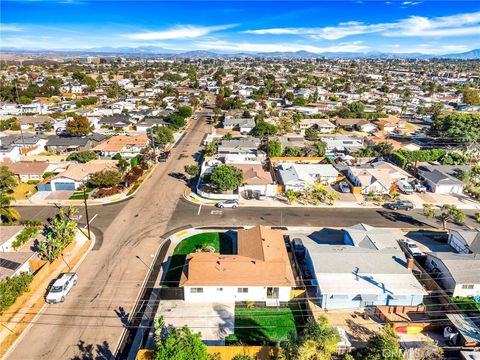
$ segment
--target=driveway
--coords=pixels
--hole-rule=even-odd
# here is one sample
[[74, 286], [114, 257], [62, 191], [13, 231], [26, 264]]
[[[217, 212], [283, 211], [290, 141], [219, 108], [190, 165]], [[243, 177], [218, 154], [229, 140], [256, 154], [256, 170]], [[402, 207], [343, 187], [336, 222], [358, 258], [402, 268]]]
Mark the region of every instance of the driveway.
[[234, 302], [219, 303], [215, 302], [201, 303], [187, 303], [182, 300], [162, 300], [157, 312], [157, 316], [162, 315], [167, 326], [171, 325], [176, 328], [186, 325], [194, 332], [200, 332], [203, 342], [208, 345], [224, 346], [225, 337], [234, 332], [234, 318], [235, 306]]
[[49, 200], [64, 200], [68, 199], [72, 196], [74, 192], [70, 190], [59, 190], [57, 191], [53, 191], [44, 199]]

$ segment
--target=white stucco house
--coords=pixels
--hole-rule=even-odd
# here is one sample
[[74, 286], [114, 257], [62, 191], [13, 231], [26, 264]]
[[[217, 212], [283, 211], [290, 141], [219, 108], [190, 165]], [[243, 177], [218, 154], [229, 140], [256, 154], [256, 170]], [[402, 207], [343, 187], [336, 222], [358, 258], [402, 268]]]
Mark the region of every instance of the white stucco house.
[[214, 302], [219, 300], [226, 301], [243, 302], [248, 301], [263, 302], [273, 305], [277, 305], [281, 302], [286, 302], [290, 301], [291, 288], [295, 286], [295, 281], [281, 231], [262, 226], [257, 226], [247, 230], [243, 229], [238, 230], [237, 250], [235, 255], [222, 255], [214, 253], [194, 253], [187, 255], [179, 285], [184, 289], [184, 301], [189, 302]]
[[365, 195], [370, 193], [381, 194], [388, 194], [392, 186], [393, 185], [400, 180], [408, 181], [411, 177], [409, 174], [402, 169], [392, 164], [381, 161], [370, 165], [362, 166], [349, 166], [347, 173], [347, 177], [354, 186], [361, 187], [361, 194]]
[[444, 290], [452, 296], [471, 297], [480, 295], [480, 257], [476, 254], [461, 254], [450, 252], [444, 252], [440, 253], [428, 253], [425, 265], [425, 268], [436, 281], [441, 285]]
[[277, 165], [278, 181], [285, 186], [285, 191], [289, 190], [298, 191], [304, 190], [304, 189], [317, 183], [332, 184], [336, 182], [339, 175], [339, 172], [330, 164], [307, 164], [285, 163], [281, 163]]

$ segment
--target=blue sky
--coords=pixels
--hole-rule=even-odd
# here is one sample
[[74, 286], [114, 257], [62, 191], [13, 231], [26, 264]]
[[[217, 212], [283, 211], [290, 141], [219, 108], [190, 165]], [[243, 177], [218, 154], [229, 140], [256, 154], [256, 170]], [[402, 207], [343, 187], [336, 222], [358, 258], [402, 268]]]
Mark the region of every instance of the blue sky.
[[173, 50], [208, 50], [226, 52], [296, 51], [301, 50], [316, 52], [362, 52], [377, 51], [403, 53], [418, 52], [432, 54], [456, 53], [480, 48], [480, 3], [476, 1], [324, 1], [291, 2], [285, 1], [196, 1], [192, 2], [182, 1], [171, 2], [161, 1], [99, 1], [75, 0], [43, 1], [39, 0], [19, 1], [1, 0], [0, 5], [1, 14], [0, 42], [3, 47], [14, 47], [26, 49], [67, 49], [78, 48], [156, 46]]

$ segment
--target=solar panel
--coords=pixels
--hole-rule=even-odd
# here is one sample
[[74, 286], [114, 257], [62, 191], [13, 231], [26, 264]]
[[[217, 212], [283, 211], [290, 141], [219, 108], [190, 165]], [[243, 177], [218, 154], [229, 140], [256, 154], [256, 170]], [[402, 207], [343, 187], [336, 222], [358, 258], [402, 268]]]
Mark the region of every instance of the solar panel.
[[5, 259], [0, 258], [0, 267], [6, 268], [11, 270], [14, 271], [19, 268], [21, 264], [17, 262]]

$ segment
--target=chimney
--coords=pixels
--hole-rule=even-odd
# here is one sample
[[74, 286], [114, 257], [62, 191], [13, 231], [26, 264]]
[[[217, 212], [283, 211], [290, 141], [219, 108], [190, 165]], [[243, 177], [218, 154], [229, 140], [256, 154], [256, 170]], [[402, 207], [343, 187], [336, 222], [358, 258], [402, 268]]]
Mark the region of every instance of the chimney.
[[406, 262], [406, 267], [411, 270], [412, 268], [413, 270], [414, 263], [414, 259], [411, 257], [407, 257]]

